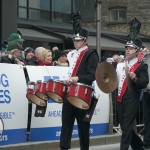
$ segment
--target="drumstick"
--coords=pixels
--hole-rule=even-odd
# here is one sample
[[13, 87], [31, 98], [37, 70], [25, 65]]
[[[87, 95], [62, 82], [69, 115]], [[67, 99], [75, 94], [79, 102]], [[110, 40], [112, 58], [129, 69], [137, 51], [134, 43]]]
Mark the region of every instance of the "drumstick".
[[44, 66], [44, 67], [51, 78], [52, 80], [56, 80], [53, 78], [53, 75], [52, 77], [45, 65]]
[[100, 95], [99, 93], [97, 99], [99, 99]]

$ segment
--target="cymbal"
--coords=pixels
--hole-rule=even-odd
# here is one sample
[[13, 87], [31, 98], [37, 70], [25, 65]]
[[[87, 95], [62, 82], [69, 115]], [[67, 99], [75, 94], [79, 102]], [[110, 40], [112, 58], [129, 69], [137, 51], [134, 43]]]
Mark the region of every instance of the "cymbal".
[[115, 69], [114, 66], [107, 62], [103, 62], [99, 64], [96, 70], [96, 81], [99, 88], [102, 92], [106, 93], [110, 93], [112, 92], [116, 89], [118, 81], [117, 80], [117, 74]]

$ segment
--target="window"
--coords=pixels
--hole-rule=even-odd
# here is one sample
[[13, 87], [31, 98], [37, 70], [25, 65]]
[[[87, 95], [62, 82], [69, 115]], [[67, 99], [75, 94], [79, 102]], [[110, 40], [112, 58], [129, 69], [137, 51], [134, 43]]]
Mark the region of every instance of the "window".
[[126, 21], [126, 8], [114, 8], [109, 10], [110, 17], [110, 21], [113, 22], [119, 22]]
[[70, 15], [74, 10], [74, 0], [63, 0], [63, 3], [62, 0], [18, 0], [18, 18], [21, 19], [32, 20], [45, 21], [58, 22], [62, 23], [60, 22], [70, 23], [71, 19]]
[[20, 0], [19, 1], [18, 0], [19, 6], [23, 6], [27, 7], [27, 0], [22, 0], [24, 1]]
[[35, 8], [45, 10], [50, 10], [50, 0], [29, 0], [29, 7], [31, 8]]
[[[71, 12], [71, 0], [63, 0], [63, 3], [62, 0], [52, 0], [52, 11], [60, 12], [70, 14]], [[58, 5], [59, 4], [61, 5]]]

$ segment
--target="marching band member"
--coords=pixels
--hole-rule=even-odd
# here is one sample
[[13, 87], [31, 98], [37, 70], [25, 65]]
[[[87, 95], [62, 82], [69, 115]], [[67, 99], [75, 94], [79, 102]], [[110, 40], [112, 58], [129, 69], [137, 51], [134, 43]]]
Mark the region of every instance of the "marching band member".
[[[99, 60], [97, 52], [88, 48], [87, 43], [88, 45], [88, 31], [84, 29], [80, 28], [81, 29], [76, 32], [75, 30], [75, 34], [76, 34], [73, 38], [74, 45], [75, 49], [69, 52], [67, 56], [68, 57], [69, 65], [69, 71], [68, 75], [70, 81], [75, 83], [77, 82], [92, 85], [92, 83], [95, 79], [95, 72], [98, 65], [98, 60]], [[86, 110], [84, 110], [77, 108], [70, 104], [68, 100], [64, 99], [62, 111], [62, 125], [60, 142], [60, 146], [61, 150], [66, 150], [70, 149], [70, 144], [72, 135], [72, 131], [75, 119], [76, 118], [78, 126], [79, 132], [80, 144], [81, 150], [89, 150], [89, 136], [90, 122], [84, 121], [83, 120], [85, 116], [86, 112]]]
[[[133, 125], [138, 111], [140, 99], [141, 90], [147, 87], [149, 81], [148, 70], [148, 66], [142, 62], [139, 62], [137, 56], [140, 49], [142, 45], [142, 41], [138, 38], [136, 33], [140, 33], [139, 32], [134, 30], [139, 30], [140, 26], [140, 22], [135, 18], [130, 24], [131, 28], [128, 41], [125, 46], [125, 50], [127, 59], [125, 62], [127, 66], [123, 63], [119, 63], [117, 66], [118, 84], [118, 89], [117, 108], [118, 114], [121, 127], [122, 131], [122, 136], [121, 141], [120, 150], [128, 150], [130, 144], [133, 150], [143, 150], [143, 143], [141, 139], [135, 132], [133, 129]], [[136, 29], [134, 28], [136, 25]]]

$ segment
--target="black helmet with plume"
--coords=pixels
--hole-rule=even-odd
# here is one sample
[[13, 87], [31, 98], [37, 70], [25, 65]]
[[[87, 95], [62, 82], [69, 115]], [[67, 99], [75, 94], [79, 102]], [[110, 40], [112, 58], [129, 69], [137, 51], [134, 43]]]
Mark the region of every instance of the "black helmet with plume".
[[138, 37], [139, 31], [140, 33], [141, 24], [135, 17], [134, 20], [130, 21], [129, 23], [130, 29], [130, 33], [129, 33], [127, 42], [125, 46], [126, 48], [128, 46], [133, 47], [137, 50], [139, 50], [142, 46], [142, 40], [139, 38]]
[[82, 29], [82, 15], [80, 10], [77, 10], [73, 13], [71, 13], [73, 25], [74, 34], [75, 34], [73, 38], [75, 40], [87, 39], [88, 37], [88, 31], [86, 29]]

